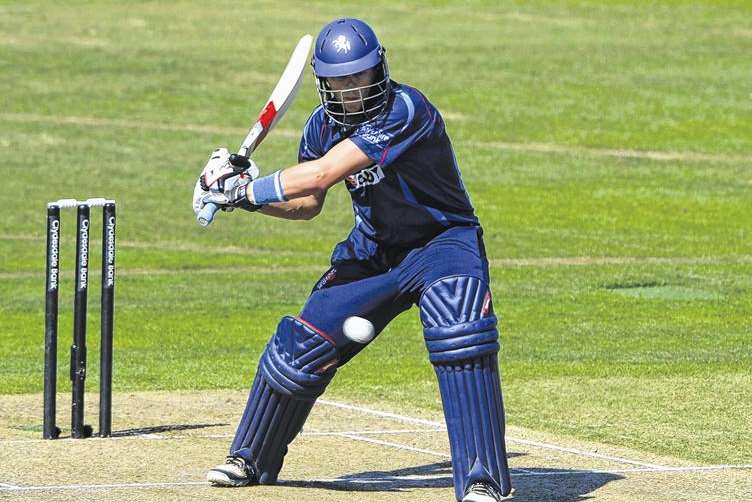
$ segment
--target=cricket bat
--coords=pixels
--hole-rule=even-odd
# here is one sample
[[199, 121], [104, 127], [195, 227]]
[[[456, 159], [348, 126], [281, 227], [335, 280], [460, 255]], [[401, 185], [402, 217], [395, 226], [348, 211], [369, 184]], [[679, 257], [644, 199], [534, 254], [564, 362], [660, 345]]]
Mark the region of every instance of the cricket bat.
[[[299, 90], [313, 40], [311, 34], [306, 34], [298, 42], [283, 72], [270, 97], [258, 116], [255, 123], [250, 128], [238, 151], [237, 155], [247, 159], [279, 121], [293, 102]], [[202, 208], [197, 217], [198, 222], [203, 226], [207, 226], [213, 221], [215, 214], [219, 209], [218, 205], [209, 202]]]

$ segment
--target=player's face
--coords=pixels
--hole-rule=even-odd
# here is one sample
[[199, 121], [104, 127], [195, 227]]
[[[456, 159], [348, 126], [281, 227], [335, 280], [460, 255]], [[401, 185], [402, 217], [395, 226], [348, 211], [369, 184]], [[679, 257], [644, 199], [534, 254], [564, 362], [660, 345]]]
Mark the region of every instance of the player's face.
[[368, 89], [359, 89], [373, 84], [377, 72], [377, 68], [371, 68], [361, 72], [347, 76], [327, 78], [327, 82], [330, 89], [334, 91], [341, 91], [342, 99], [345, 109], [347, 113], [359, 113], [363, 111], [363, 99], [368, 97]]

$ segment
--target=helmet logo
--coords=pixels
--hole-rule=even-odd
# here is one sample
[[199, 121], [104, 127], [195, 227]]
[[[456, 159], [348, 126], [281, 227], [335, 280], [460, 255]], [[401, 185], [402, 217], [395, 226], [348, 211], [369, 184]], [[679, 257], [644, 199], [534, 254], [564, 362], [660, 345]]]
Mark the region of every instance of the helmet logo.
[[332, 43], [338, 54], [343, 51], [347, 54], [351, 48], [350, 42], [344, 35], [339, 35]]

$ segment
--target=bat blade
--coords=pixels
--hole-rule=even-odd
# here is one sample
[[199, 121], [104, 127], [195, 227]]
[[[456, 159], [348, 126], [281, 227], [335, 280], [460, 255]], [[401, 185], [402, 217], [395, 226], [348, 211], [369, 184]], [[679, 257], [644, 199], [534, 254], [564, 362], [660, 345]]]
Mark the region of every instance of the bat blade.
[[[265, 138], [269, 131], [274, 128], [290, 106], [296, 97], [301, 85], [310, 50], [313, 42], [311, 34], [305, 34], [298, 42], [285, 68], [268, 101], [261, 111], [256, 121], [247, 134], [239, 149], [237, 154], [248, 158]], [[209, 203], [200, 211], [197, 217], [199, 224], [206, 226], [210, 224], [219, 208], [216, 204]]]
[[256, 122], [249, 131], [238, 152], [242, 156], [248, 157], [263, 140], [270, 130], [275, 126], [285, 113], [296, 97], [301, 84], [313, 39], [311, 35], [306, 34], [298, 42], [283, 73], [258, 117]]

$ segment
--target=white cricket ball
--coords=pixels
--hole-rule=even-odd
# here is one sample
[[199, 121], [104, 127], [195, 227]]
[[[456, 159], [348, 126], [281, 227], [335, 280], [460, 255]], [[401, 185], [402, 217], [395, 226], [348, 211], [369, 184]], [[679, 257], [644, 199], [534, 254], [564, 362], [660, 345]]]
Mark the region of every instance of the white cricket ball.
[[343, 332], [346, 337], [355, 342], [365, 344], [371, 341], [375, 335], [375, 329], [372, 323], [368, 320], [364, 318], [356, 316], [351, 316], [346, 319], [343, 324]]

